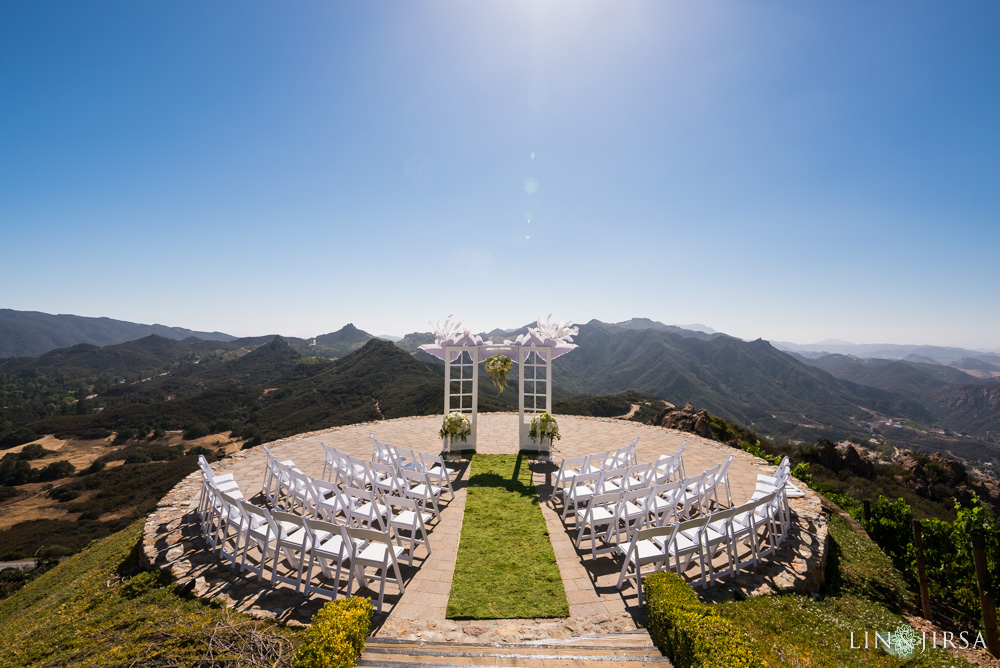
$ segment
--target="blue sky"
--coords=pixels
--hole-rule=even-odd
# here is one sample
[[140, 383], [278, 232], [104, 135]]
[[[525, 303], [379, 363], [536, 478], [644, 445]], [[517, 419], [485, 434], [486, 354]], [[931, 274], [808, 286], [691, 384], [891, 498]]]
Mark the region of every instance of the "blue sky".
[[405, 2], [0, 2], [0, 307], [107, 317], [247, 335], [273, 332], [310, 337], [352, 323], [375, 334], [420, 331], [451, 313], [476, 329], [519, 326], [549, 312], [557, 319], [618, 321], [640, 315], [672, 324], [702, 323], [737, 336], [808, 343], [828, 338], [1000, 349], [1000, 137], [996, 65], [1000, 62], [1000, 5], [990, 2]]

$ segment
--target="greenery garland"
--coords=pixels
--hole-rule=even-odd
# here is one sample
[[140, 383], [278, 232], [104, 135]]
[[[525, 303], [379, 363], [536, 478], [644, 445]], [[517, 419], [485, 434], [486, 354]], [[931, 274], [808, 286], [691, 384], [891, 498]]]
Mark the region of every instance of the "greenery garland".
[[445, 415], [439, 435], [443, 438], [450, 436], [459, 438], [462, 442], [466, 442], [468, 437], [471, 433], [471, 424], [468, 418], [464, 413], [456, 412], [452, 412]]
[[513, 366], [513, 362], [511, 358], [499, 354], [489, 358], [485, 362], [485, 371], [498, 391], [498, 396], [505, 388], [508, 381], [508, 375]]
[[543, 446], [546, 438], [549, 438], [549, 446], [551, 447], [554, 441], [561, 439], [561, 437], [556, 419], [546, 412], [544, 412], [533, 418], [530, 423], [529, 436], [533, 441], [540, 441]]

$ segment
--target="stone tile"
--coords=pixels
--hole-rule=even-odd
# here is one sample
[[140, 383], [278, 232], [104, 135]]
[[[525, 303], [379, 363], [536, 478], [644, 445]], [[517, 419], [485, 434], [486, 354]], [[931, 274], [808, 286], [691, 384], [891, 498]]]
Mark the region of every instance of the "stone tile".
[[[572, 543], [575, 532], [565, 526], [549, 501], [554, 464], [533, 464], [533, 477], [540, 496], [542, 510], [570, 604], [569, 620], [495, 620], [454, 623], [445, 618], [465, 506], [468, 462], [455, 462], [463, 467], [463, 477], [455, 485], [455, 497], [442, 504], [441, 517], [429, 526], [433, 552], [425, 559], [421, 548], [413, 568], [405, 567], [406, 593], [400, 597], [396, 588], [388, 586], [384, 613], [377, 618], [377, 635], [399, 635], [440, 634], [446, 624], [452, 640], [474, 643], [488, 637], [496, 640], [571, 636], [619, 630], [643, 618], [632, 583], [619, 592], [615, 586], [621, 564], [608, 555], [592, 560], [589, 551], [578, 552]], [[147, 520], [143, 538], [144, 555], [150, 564], [170, 569], [181, 583], [192, 581], [196, 595], [217, 597], [250, 614], [292, 622], [307, 621], [327, 599], [314, 596], [305, 598], [282, 584], [273, 590], [251, 578], [233, 574], [206, 551], [195, 512], [201, 480], [197, 473], [179, 482]], [[738, 504], [754, 492], [757, 473], [773, 473], [774, 467], [733, 448], [681, 432], [617, 420], [559, 416], [561, 438], [552, 452], [555, 465], [564, 458], [617, 448], [639, 437], [637, 454], [640, 461], [654, 461], [661, 454], [672, 454], [686, 439], [685, 460], [687, 475], [692, 475], [734, 456], [729, 475], [733, 499]], [[822, 581], [827, 533], [818, 498], [810, 492], [805, 498], [791, 500], [793, 523], [785, 544], [755, 573], [746, 573], [701, 595], [708, 600], [723, 600], [738, 587], [750, 595], [786, 589], [813, 591]], [[371, 432], [387, 442], [425, 452], [438, 452], [440, 416], [426, 416], [346, 426], [287, 438], [267, 444], [279, 459], [291, 459], [308, 475], [319, 476], [324, 468], [321, 441], [367, 460], [371, 456]], [[479, 414], [479, 452], [517, 453], [517, 414]], [[255, 447], [215, 464], [217, 473], [232, 473], [249, 499], [260, 492], [263, 480], [264, 452]], [[498, 634], [496, 629], [512, 624], [523, 632]], [[461, 626], [483, 631], [479, 636], [463, 632]]]

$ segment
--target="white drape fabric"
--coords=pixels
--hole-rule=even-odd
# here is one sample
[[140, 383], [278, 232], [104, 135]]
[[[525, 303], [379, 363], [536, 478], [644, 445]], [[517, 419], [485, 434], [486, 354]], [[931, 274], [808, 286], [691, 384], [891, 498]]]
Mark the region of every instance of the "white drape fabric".
[[[486, 355], [480, 355], [480, 360], [498, 353], [516, 359], [516, 351], [521, 348], [544, 347], [552, 347], [552, 359], [557, 358], [579, 347], [571, 341], [579, 330], [568, 321], [560, 323], [552, 322], [551, 315], [545, 319], [539, 318], [536, 326], [512, 340], [505, 340], [501, 343], [485, 340], [481, 336], [473, 334], [458, 321], [452, 322], [450, 315], [444, 322], [434, 325], [435, 343], [421, 345], [420, 349], [441, 360], [445, 360], [447, 355], [446, 350], [449, 346], [477, 347], [484, 351]], [[455, 361], [461, 353], [454, 350], [451, 354], [451, 361]]]

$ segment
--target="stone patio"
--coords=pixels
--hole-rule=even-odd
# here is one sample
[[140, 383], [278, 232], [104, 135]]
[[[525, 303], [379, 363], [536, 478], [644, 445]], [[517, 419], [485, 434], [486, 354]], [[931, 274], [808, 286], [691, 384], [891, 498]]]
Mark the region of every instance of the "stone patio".
[[[771, 474], [775, 468], [739, 450], [683, 432], [615, 419], [558, 416], [562, 439], [554, 444], [553, 462], [533, 461], [531, 467], [570, 607], [569, 619], [462, 621], [445, 617], [464, 513], [468, 461], [452, 462], [461, 469], [461, 478], [455, 485], [455, 498], [442, 504], [440, 521], [430, 526], [431, 556], [419, 547], [413, 568], [402, 565], [406, 591], [402, 597], [392, 585], [387, 588], [384, 612], [375, 618], [375, 636], [431, 641], [486, 642], [523, 642], [566, 639], [635, 629], [645, 621], [634, 584], [620, 591], [615, 587], [621, 563], [606, 555], [592, 561], [589, 549], [578, 552], [569, 533], [550, 504], [551, 480], [561, 458], [618, 448], [638, 437], [638, 461], [655, 461], [660, 454], [672, 454], [686, 438], [685, 467], [689, 476], [722, 462], [733, 453], [730, 475], [733, 499], [738, 505], [753, 494], [757, 473]], [[252, 578], [237, 575], [206, 550], [195, 511], [202, 478], [198, 471], [181, 482], [163, 498], [146, 522], [142, 546], [147, 563], [166, 569], [194, 595], [218, 600], [249, 614], [296, 624], [306, 623], [327, 598], [302, 596], [283, 584], [273, 588]], [[805, 498], [791, 499], [793, 525], [781, 550], [756, 570], [702, 593], [706, 601], [781, 591], [814, 592], [822, 585], [827, 531], [818, 496], [806, 490]], [[440, 415], [357, 424], [294, 436], [267, 444], [279, 459], [290, 459], [305, 473], [319, 477], [325, 460], [320, 441], [368, 460], [372, 451], [371, 432], [383, 441], [423, 452], [439, 452]], [[251, 448], [213, 465], [217, 473], [232, 473], [246, 496], [258, 503], [266, 460], [261, 448]], [[478, 453], [516, 454], [516, 413], [479, 414]]]

